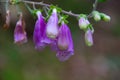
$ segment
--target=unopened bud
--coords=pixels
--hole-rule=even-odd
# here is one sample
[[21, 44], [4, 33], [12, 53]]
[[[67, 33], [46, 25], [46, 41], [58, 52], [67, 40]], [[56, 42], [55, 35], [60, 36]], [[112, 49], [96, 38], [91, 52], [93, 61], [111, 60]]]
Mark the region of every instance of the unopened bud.
[[80, 29], [85, 30], [88, 26], [90, 24], [88, 20], [82, 17], [79, 19], [79, 25]]
[[111, 20], [110, 16], [107, 15], [103, 13], [101, 13], [102, 20], [107, 21], [105, 22], [109, 22]]
[[93, 13], [93, 17], [95, 21], [100, 21], [101, 19], [100, 13], [98, 11], [94, 11]]
[[93, 44], [93, 38], [92, 34], [93, 34], [91, 30], [89, 28], [85, 33], [85, 42], [87, 46], [92, 46]]

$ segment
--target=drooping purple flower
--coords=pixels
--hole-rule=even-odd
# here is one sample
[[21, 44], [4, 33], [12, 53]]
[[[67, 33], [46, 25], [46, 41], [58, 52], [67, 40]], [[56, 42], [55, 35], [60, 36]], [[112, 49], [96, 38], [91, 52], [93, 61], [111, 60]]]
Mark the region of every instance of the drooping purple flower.
[[63, 24], [60, 28], [59, 30], [59, 34], [57, 43], [58, 47], [60, 50], [64, 50], [68, 49], [69, 45], [69, 39], [68, 32], [67, 25]]
[[88, 46], [92, 46], [93, 44], [93, 38], [92, 34], [93, 34], [91, 30], [89, 28], [85, 33], [85, 42]]
[[58, 35], [58, 21], [57, 10], [54, 8], [50, 17], [47, 24], [46, 32], [48, 37], [52, 39], [55, 39]]
[[72, 38], [70, 30], [68, 26], [64, 23], [62, 23], [61, 27], [59, 29], [59, 33], [57, 41], [57, 46], [58, 48], [56, 56], [57, 56], [60, 61], [64, 61], [69, 59], [73, 54], [74, 56], [74, 51]]
[[22, 13], [20, 13], [19, 19], [16, 24], [16, 26], [14, 32], [14, 43], [20, 44], [28, 42], [27, 41], [27, 35], [25, 29], [25, 23], [23, 19]]
[[42, 15], [40, 11], [37, 11], [37, 16], [38, 18], [36, 22], [33, 36], [33, 40], [35, 44], [35, 48], [39, 50], [40, 50], [46, 46], [46, 44], [50, 44], [51, 41], [50, 40], [47, 36], [46, 33], [46, 24]]

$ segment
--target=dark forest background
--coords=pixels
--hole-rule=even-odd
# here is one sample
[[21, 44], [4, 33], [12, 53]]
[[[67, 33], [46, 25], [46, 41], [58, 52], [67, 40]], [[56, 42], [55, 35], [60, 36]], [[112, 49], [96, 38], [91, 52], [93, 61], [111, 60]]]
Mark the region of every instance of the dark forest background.
[[[99, 3], [98, 6], [97, 10], [101, 12], [103, 12], [111, 16], [111, 21], [109, 22], [102, 22], [104, 21], [97, 22], [93, 22], [93, 20], [90, 21], [93, 25], [95, 29], [94, 38], [94, 45], [91, 47], [87, 47], [84, 42], [84, 32], [78, 28], [78, 21], [74, 17], [70, 17], [68, 18], [69, 22], [69, 26], [71, 30], [74, 43], [75, 55], [71, 57], [68, 61], [64, 62], [59, 62], [55, 55], [56, 53], [52, 51], [51, 51], [49, 47], [47, 47], [42, 51], [36, 51], [34, 48], [33, 40], [32, 40], [35, 21], [35, 20], [23, 4], [19, 4], [21, 10], [23, 11], [26, 23], [26, 29], [28, 37], [28, 43], [24, 44], [20, 46], [14, 44], [13, 37], [14, 30], [16, 22], [18, 18], [16, 13], [17, 13], [15, 6], [9, 6], [9, 8], [11, 12], [11, 27], [7, 30], [3, 30], [3, 25], [5, 21], [5, 3], [0, 3], [0, 80], [120, 80], [120, 10], [119, 8], [120, 4], [120, 0], [107, 0], [107, 1], [103, 3]], [[87, 14], [91, 12], [94, 0], [44, 0], [45, 3], [58, 5], [60, 7], [68, 11], [70, 10], [75, 13], [85, 13]], [[40, 0], [33, 0], [36, 1], [42, 1]], [[4, 1], [5, 0], [0, 0], [0, 1]], [[39, 6], [35, 6], [38, 7], [39, 9]]]

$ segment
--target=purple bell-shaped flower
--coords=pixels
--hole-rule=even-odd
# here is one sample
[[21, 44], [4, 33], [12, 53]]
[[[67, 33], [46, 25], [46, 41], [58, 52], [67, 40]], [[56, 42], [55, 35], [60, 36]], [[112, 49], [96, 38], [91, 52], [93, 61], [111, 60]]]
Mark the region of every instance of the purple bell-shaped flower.
[[62, 24], [60, 28], [59, 29], [59, 33], [57, 41], [57, 48], [58, 48], [56, 56], [57, 56], [60, 61], [64, 61], [69, 59], [72, 55], [74, 55], [73, 41], [72, 38], [70, 30], [68, 26], [63, 22], [62, 23]]
[[25, 24], [22, 13], [20, 13], [19, 18], [19, 19], [16, 24], [16, 26], [14, 32], [14, 43], [20, 44], [28, 42], [27, 41], [27, 35], [25, 29]]
[[57, 10], [54, 8], [50, 17], [48, 20], [46, 31], [48, 37], [52, 39], [55, 39], [58, 35], [58, 21]]
[[33, 35], [33, 39], [35, 46], [36, 49], [40, 50], [46, 46], [48, 43], [49, 45], [51, 41], [50, 40], [47, 36], [46, 33], [46, 24], [41, 12], [39, 11], [37, 11], [37, 16], [38, 18], [36, 22], [34, 31]]

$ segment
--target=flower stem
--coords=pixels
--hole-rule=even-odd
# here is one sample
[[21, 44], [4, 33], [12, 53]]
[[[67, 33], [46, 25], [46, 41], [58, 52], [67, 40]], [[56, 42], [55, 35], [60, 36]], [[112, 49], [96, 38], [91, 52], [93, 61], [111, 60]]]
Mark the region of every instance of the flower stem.
[[95, 0], [95, 3], [93, 5], [93, 11], [96, 10], [98, 2], [98, 0]]
[[99, 0], [95, 0], [94, 4], [93, 5], [93, 9], [89, 15], [86, 17], [89, 18], [93, 17], [92, 13], [94, 12], [92, 11], [95, 11], [97, 7], [98, 1]]
[[[34, 4], [43, 6], [50, 7], [50, 5], [42, 2], [38, 2], [30, 1], [21, 1], [21, 2], [30, 4]], [[71, 11], [67, 12], [69, 11], [62, 10], [62, 12], [71, 16], [75, 17], [79, 17], [79, 14], [72, 13]]]
[[32, 13], [32, 9], [25, 3], [24, 3], [30, 13]]
[[[27, 4], [33, 4], [35, 6], [36, 5], [40, 5], [44, 7], [50, 7], [50, 5], [42, 2], [29, 1], [25, 0], [21, 0], [18, 2], [24, 3], [26, 7], [27, 7], [30, 12], [31, 12], [31, 10], [28, 6]], [[70, 11], [68, 11], [62, 10], [62, 13], [72, 16], [78, 18], [80, 14], [73, 13]], [[87, 16], [87, 18], [91, 18], [92, 16], [92, 12], [96, 10], [98, 1], [99, 0], [95, 0], [94, 4], [93, 5], [93, 9], [91, 13]], [[34, 8], [35, 8], [35, 7], [34, 6]]]

